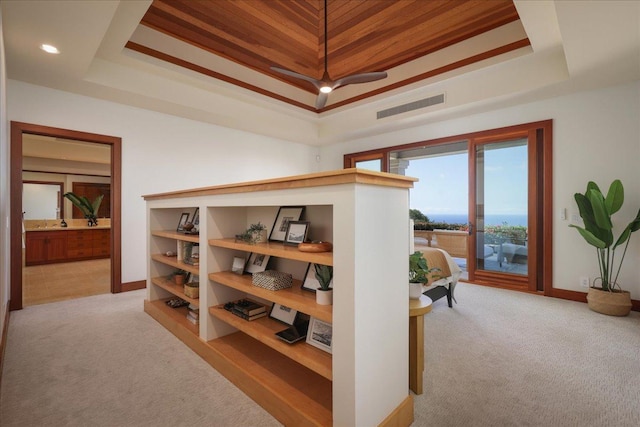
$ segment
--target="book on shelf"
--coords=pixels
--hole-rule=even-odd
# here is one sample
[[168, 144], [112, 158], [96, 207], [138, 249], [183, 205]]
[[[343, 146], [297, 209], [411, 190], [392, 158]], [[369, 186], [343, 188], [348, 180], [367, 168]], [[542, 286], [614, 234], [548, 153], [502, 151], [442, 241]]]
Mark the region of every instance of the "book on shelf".
[[266, 306], [255, 301], [248, 299], [242, 299], [234, 302], [233, 308], [238, 311], [249, 316], [252, 316], [258, 314], [263, 313], [267, 311]]
[[266, 311], [261, 313], [256, 314], [251, 316], [244, 313], [235, 309], [230, 309], [231, 313], [248, 321], [256, 320], [256, 319], [264, 317], [267, 315]]
[[188, 321], [196, 325], [199, 324], [199, 317], [190, 312], [189, 312], [186, 317]]
[[196, 305], [192, 303], [188, 305], [187, 315], [186, 316], [187, 320], [194, 324], [199, 324], [199, 307]]

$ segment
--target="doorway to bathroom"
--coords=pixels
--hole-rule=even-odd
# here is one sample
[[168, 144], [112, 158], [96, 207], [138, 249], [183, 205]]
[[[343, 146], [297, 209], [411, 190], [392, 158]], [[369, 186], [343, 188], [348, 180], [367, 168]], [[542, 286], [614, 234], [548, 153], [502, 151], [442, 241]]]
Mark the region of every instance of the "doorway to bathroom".
[[[47, 298], [45, 294], [50, 293], [51, 300], [67, 299], [73, 291], [79, 297], [97, 293], [122, 291], [120, 247], [121, 237], [120, 219], [121, 203], [121, 138], [18, 122], [11, 122], [11, 288], [10, 309], [15, 310]], [[43, 259], [30, 263], [36, 267], [27, 274], [24, 270], [25, 262], [24, 250], [26, 235], [23, 228], [27, 222], [23, 218], [23, 179], [33, 180], [39, 172], [38, 162], [48, 161], [60, 164], [65, 159], [54, 159], [43, 157], [45, 152], [54, 147], [55, 143], [61, 141], [75, 145], [76, 151], [82, 146], [107, 150], [109, 159], [107, 178], [91, 173], [67, 173], [62, 169], [52, 170], [65, 184], [64, 191], [73, 191], [73, 181], [78, 180], [87, 183], [97, 181], [101, 184], [109, 183], [108, 211], [110, 218], [104, 218], [101, 225], [98, 219], [98, 227], [86, 230], [86, 219], [72, 219], [70, 214], [74, 208], [71, 203], [61, 198], [57, 201], [67, 212], [66, 216], [41, 223], [31, 222], [27, 225], [33, 231], [32, 236], [45, 242], [35, 248], [46, 247], [46, 242], [62, 237], [64, 242], [51, 245], [54, 258], [63, 252], [73, 263], [60, 258], [48, 263], [46, 250]], [[29, 138], [45, 143], [36, 152], [41, 154], [39, 158], [32, 153], [27, 161], [23, 155], [29, 148]], [[26, 287], [34, 283], [40, 284], [37, 294], [30, 293], [30, 301], [24, 301]], [[48, 292], [42, 283], [53, 283]], [[96, 283], [88, 290], [89, 278]], [[91, 242], [88, 253], [83, 242]], [[62, 218], [67, 222], [68, 227], [61, 227]]]

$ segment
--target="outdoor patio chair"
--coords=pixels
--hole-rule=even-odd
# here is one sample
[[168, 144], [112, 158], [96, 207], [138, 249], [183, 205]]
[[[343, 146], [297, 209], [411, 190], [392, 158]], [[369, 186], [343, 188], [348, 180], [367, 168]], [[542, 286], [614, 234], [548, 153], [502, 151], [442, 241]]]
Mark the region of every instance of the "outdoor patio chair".
[[461, 269], [456, 263], [448, 252], [438, 248], [421, 248], [420, 249], [430, 268], [437, 267], [441, 271], [432, 273], [432, 279], [428, 282], [427, 287], [423, 294], [435, 301], [445, 296], [447, 297], [448, 306], [452, 308], [452, 301], [457, 302], [454, 295], [454, 291], [457, 284], [458, 280], [462, 273]]

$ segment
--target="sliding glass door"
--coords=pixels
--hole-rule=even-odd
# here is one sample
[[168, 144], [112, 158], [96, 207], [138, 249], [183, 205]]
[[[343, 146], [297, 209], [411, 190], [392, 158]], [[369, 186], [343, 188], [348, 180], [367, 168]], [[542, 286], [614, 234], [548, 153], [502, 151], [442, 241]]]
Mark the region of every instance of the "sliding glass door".
[[527, 138], [520, 138], [508, 141], [475, 145], [475, 216], [473, 233], [476, 241], [476, 255], [473, 261], [476, 271], [507, 273], [527, 277], [529, 264], [527, 230], [528, 218], [528, 181]]
[[463, 271], [463, 279], [479, 284], [550, 294], [552, 273], [552, 179], [551, 120], [453, 136], [364, 152], [345, 155], [344, 166], [375, 169], [419, 178], [410, 193], [410, 216], [414, 221], [414, 243], [416, 248], [436, 247], [448, 252]]

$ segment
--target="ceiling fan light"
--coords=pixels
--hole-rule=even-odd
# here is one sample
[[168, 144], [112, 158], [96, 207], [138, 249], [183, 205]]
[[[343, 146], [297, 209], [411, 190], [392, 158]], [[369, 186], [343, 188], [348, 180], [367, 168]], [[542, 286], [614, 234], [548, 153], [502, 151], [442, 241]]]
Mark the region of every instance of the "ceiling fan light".
[[324, 85], [319, 89], [321, 93], [323, 93], [327, 94], [331, 92], [332, 91], [332, 87], [327, 85]]

